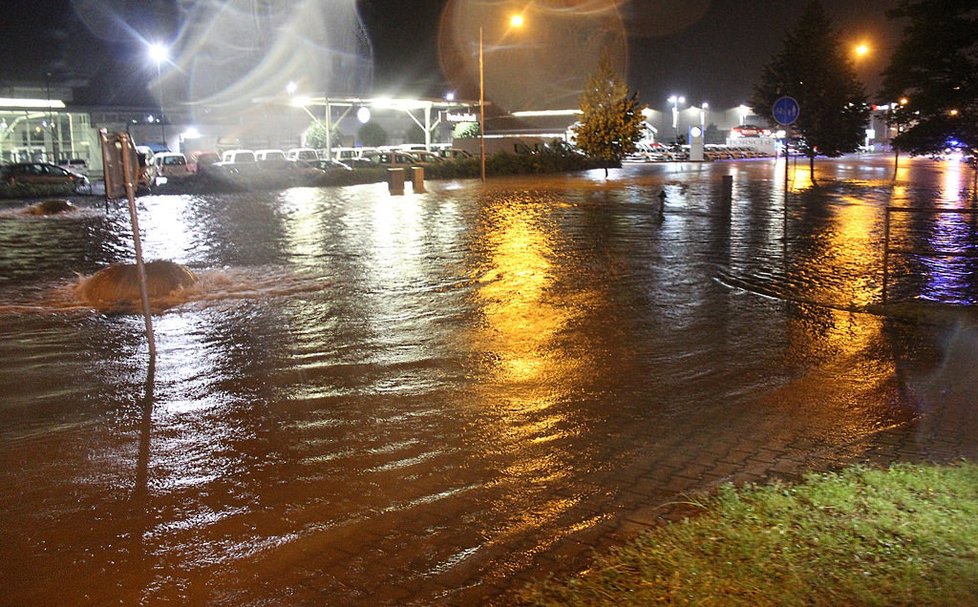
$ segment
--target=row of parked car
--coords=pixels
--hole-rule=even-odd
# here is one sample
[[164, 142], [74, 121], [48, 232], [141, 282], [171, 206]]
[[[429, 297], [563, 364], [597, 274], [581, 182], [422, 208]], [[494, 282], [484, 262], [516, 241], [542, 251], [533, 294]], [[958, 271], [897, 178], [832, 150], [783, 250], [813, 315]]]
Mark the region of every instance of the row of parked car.
[[[635, 162], [653, 162], [684, 161], [689, 159], [689, 146], [678, 145], [668, 146], [658, 143], [640, 145], [636, 151], [626, 159]], [[713, 144], [705, 144], [704, 149], [704, 160], [744, 159], [770, 157], [770, 154], [748, 146], [732, 146]]]
[[[147, 146], [136, 146], [139, 165], [138, 187], [149, 191], [162, 180], [178, 180], [196, 176], [213, 177], [233, 176], [243, 174], [282, 174], [286, 172], [306, 172], [312, 177], [320, 172], [349, 171], [356, 167], [400, 167], [423, 166], [472, 156], [467, 151], [445, 148], [434, 151], [398, 148], [341, 148], [333, 151], [344, 160], [328, 159], [325, 152], [310, 148], [296, 148], [286, 151], [275, 149], [247, 150], [241, 149], [227, 150], [221, 154], [211, 151], [193, 152], [190, 157], [178, 152], [155, 152]], [[61, 166], [45, 162], [24, 162], [0, 165], [0, 183], [7, 185], [67, 185], [76, 190], [91, 185], [83, 166]]]

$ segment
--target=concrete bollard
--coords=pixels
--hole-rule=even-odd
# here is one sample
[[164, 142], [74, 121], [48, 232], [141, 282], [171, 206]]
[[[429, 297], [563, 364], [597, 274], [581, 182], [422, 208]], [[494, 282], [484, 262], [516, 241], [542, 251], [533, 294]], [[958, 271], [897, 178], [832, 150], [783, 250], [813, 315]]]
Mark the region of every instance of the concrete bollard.
[[403, 195], [405, 188], [405, 176], [403, 168], [388, 168], [388, 179], [389, 193], [393, 195]]
[[722, 178], [722, 199], [725, 201], [731, 201], [732, 199], [733, 175], [723, 175]]
[[424, 178], [424, 168], [419, 166], [411, 167], [412, 177], [412, 186], [414, 193], [425, 193]]

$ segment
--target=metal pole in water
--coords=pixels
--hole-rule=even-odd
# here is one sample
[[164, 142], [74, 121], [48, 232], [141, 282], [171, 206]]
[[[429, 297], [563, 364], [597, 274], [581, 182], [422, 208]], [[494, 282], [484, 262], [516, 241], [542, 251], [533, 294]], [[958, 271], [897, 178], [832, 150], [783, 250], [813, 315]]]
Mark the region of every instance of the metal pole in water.
[[137, 274], [138, 278], [150, 358], [151, 363], [155, 361], [156, 353], [155, 340], [152, 322], [152, 316], [149, 298], [136, 209], [135, 202], [135, 188], [132, 177], [135, 173], [131, 164], [133, 160], [129, 150], [135, 148], [128, 134], [119, 134], [124, 142], [124, 148], [122, 156], [126, 190], [134, 240], [136, 259]]

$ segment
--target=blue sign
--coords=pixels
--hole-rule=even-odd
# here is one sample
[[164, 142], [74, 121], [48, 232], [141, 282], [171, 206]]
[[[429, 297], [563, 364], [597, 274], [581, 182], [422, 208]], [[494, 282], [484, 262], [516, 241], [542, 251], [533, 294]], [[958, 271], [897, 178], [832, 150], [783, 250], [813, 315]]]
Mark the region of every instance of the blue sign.
[[800, 107], [797, 101], [793, 97], [787, 96], [783, 96], [774, 103], [772, 110], [773, 116], [777, 123], [783, 126], [787, 126], [793, 124], [797, 119], [800, 113]]

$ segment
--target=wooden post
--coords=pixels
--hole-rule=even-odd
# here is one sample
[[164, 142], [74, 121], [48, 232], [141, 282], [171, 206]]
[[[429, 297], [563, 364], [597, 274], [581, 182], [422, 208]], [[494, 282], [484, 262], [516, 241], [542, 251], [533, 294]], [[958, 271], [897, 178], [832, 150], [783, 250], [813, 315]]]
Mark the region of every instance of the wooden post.
[[123, 170], [125, 177], [125, 185], [133, 233], [136, 258], [137, 275], [139, 280], [139, 284], [151, 364], [155, 360], [156, 354], [155, 339], [152, 322], [152, 315], [149, 298], [136, 209], [135, 202], [135, 193], [136, 187], [133, 181], [133, 177], [136, 173], [135, 167], [131, 166], [134, 159], [131, 152], [134, 148], [128, 134], [119, 134], [120, 139], [123, 143], [122, 158]]

